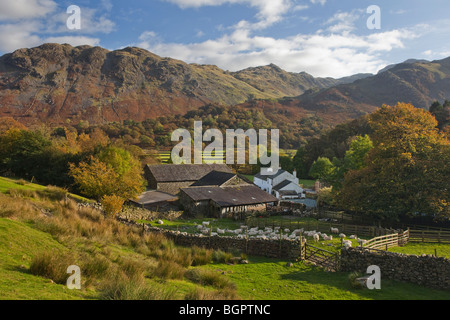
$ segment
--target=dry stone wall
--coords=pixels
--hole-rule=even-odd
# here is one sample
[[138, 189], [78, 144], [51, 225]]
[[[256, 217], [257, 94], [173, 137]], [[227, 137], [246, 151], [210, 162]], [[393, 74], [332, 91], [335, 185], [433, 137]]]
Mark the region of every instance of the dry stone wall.
[[437, 257], [429, 255], [410, 255], [357, 248], [348, 248], [341, 251], [340, 271], [349, 272], [357, 271], [365, 274], [369, 266], [375, 265], [381, 268], [381, 279], [385, 278], [405, 282], [410, 282], [429, 287], [446, 290], [450, 290], [450, 260], [443, 257]]
[[[189, 247], [196, 246], [210, 249], [228, 251], [238, 251], [249, 255], [273, 258], [282, 258], [290, 261], [294, 261], [298, 259], [300, 255], [300, 241], [294, 241], [282, 239], [277, 240], [250, 239], [225, 236], [211, 236], [196, 235], [183, 232], [172, 231], [143, 225], [143, 227], [146, 231], [150, 232], [163, 234], [167, 238], [173, 240], [177, 245]], [[122, 222], [137, 225], [131, 220], [126, 220], [122, 219]]]

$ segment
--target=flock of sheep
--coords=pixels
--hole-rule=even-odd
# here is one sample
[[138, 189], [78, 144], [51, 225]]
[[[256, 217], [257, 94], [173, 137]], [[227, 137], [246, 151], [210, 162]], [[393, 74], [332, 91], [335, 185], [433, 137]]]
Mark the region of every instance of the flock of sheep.
[[[240, 226], [240, 228], [235, 230], [217, 228], [215, 233], [213, 232], [209, 222], [204, 222], [196, 226], [198, 234], [209, 236], [218, 236], [228, 234], [234, 235], [239, 238], [244, 238], [248, 237], [253, 239], [272, 240], [277, 240], [282, 239], [296, 241], [300, 240], [303, 237], [311, 237], [315, 242], [319, 242], [322, 238], [325, 241], [329, 241], [333, 240], [333, 235], [329, 235], [314, 230], [312, 231], [306, 231], [303, 229], [297, 229], [291, 232], [290, 228], [282, 230], [280, 227], [265, 227], [264, 229], [256, 227], [250, 229], [245, 225]], [[330, 231], [333, 234], [337, 234], [342, 241], [342, 245], [347, 248], [352, 246], [352, 239], [357, 240], [362, 246], [366, 241], [357, 237], [356, 235], [352, 235], [347, 239], [346, 235], [342, 233], [341, 234], [337, 228], [331, 228]]]

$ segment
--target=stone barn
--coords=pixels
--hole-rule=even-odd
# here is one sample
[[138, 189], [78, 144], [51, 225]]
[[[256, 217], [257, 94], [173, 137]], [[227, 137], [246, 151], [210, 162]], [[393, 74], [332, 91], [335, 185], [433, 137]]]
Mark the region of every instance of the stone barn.
[[144, 169], [145, 177], [148, 182], [148, 189], [155, 190], [175, 195], [179, 195], [180, 189], [188, 187], [192, 185], [213, 171], [232, 174], [232, 170], [225, 164], [196, 164], [188, 165], [190, 164], [171, 165], [168, 164], [164, 165], [147, 165]]
[[243, 185], [223, 186], [208, 186], [190, 187], [181, 189], [179, 196], [180, 203], [186, 212], [193, 216], [197, 216], [221, 218], [234, 217], [238, 214], [253, 211], [263, 211], [267, 210], [268, 206], [278, 203], [278, 199], [252, 184], [247, 184]]

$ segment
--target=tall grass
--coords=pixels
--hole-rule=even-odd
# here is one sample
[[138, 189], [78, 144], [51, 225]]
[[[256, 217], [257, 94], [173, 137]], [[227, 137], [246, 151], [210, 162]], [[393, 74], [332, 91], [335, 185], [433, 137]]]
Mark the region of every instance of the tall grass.
[[70, 276], [67, 272], [67, 268], [72, 265], [78, 265], [75, 258], [71, 253], [63, 254], [53, 251], [51, 252], [43, 252], [38, 254], [33, 257], [30, 267], [30, 273], [34, 275], [41, 276], [50, 279], [56, 283], [61, 284], [65, 284], [69, 276]]
[[236, 288], [235, 284], [228, 279], [228, 278], [221, 274], [217, 272], [211, 270], [199, 269], [191, 269], [186, 273], [186, 277], [193, 282], [199, 284], [203, 286], [211, 286], [218, 289], [226, 289], [235, 290]]
[[146, 284], [144, 279], [140, 278], [131, 278], [122, 274], [115, 277], [112, 277], [102, 285], [100, 298], [104, 300], [173, 300], [175, 296], [174, 290], [167, 290]]
[[102, 299], [123, 299], [127, 300], [156, 299], [172, 299], [176, 294], [166, 288], [155, 289], [148, 278], [154, 278], [165, 280], [189, 280], [198, 285], [212, 286], [221, 292], [208, 293], [199, 289], [189, 295], [193, 298], [235, 298], [235, 287], [227, 278], [203, 271], [188, 271], [189, 267], [209, 264], [219, 256], [228, 257], [224, 252], [218, 254], [211, 250], [197, 247], [185, 248], [175, 246], [174, 242], [166, 238], [161, 234], [147, 233], [140, 227], [124, 225], [114, 219], [105, 217], [99, 210], [85, 207], [79, 207], [77, 203], [67, 197], [67, 191], [59, 188], [48, 188], [44, 190], [10, 190], [8, 195], [0, 194], [0, 216], [25, 221], [31, 226], [50, 235], [69, 249], [69, 254], [53, 251], [36, 254], [32, 259], [30, 273], [50, 279], [59, 284], [65, 284], [69, 275], [66, 270], [71, 264], [80, 266], [82, 274], [82, 285], [98, 290]]

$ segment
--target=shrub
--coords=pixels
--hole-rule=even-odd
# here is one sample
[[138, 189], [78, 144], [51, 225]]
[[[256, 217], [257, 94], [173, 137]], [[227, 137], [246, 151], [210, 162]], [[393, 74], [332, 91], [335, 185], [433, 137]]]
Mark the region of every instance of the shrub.
[[115, 195], [106, 195], [101, 199], [101, 203], [106, 214], [110, 217], [114, 218], [122, 209], [123, 205], [125, 201], [123, 198]]

